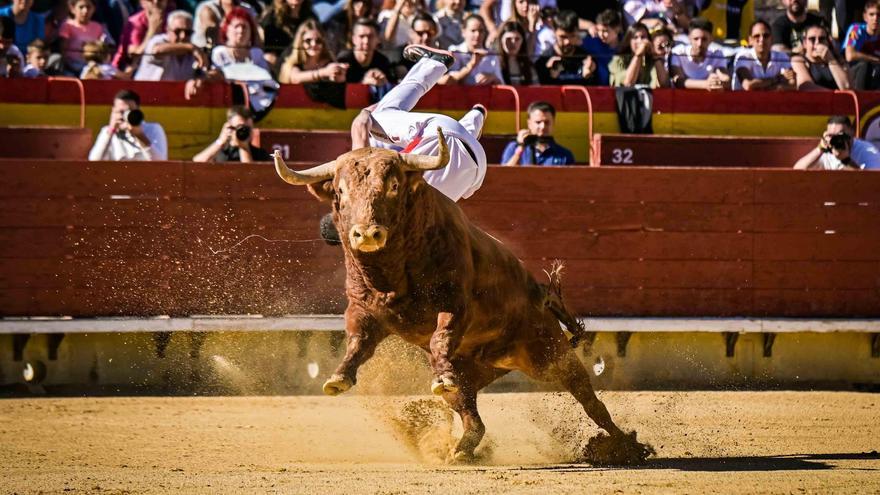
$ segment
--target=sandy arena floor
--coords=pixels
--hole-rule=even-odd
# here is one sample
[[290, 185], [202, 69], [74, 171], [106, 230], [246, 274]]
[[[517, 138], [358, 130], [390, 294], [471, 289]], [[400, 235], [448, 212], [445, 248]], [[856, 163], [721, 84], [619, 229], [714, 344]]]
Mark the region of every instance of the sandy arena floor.
[[[551, 393], [482, 394], [479, 404], [488, 429], [480, 466], [450, 467], [440, 463], [438, 454], [448, 447], [448, 427], [443, 410], [424, 407], [430, 398], [358, 396], [328, 397], [225, 397], [0, 399], [0, 493], [68, 492], [121, 493], [428, 493], [636, 493], [649, 492], [702, 493], [815, 492], [878, 493], [880, 483], [880, 396], [873, 394], [809, 392], [608, 392], [600, 394], [620, 424], [639, 432], [639, 438], [652, 444], [659, 454], [640, 469], [596, 468], [576, 462], [578, 447], [596, 431], [567, 395]], [[400, 412], [415, 401], [427, 415], [406, 417]], [[413, 436], [403, 434], [428, 417], [435, 421]]]

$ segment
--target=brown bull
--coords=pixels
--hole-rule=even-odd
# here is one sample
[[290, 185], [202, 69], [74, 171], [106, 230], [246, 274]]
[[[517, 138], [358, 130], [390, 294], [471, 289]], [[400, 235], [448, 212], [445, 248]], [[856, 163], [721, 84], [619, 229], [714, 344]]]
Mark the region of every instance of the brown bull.
[[392, 333], [426, 351], [435, 377], [431, 389], [443, 397], [460, 416], [465, 432], [451, 455], [453, 460], [469, 460], [486, 431], [477, 409], [476, 392], [510, 371], [518, 369], [534, 379], [559, 383], [579, 401], [591, 419], [608, 433], [617, 455], [605, 459], [618, 464], [643, 461], [649, 450], [617, 427], [591, 387], [589, 376], [560, 327], [560, 318], [571, 329], [573, 320], [548, 287], [540, 285], [509, 250], [468, 220], [458, 205], [424, 182], [422, 172], [445, 167], [449, 156], [442, 132], [439, 157], [403, 155], [385, 149], [365, 148], [346, 153], [334, 161], [299, 173], [288, 168], [276, 152], [276, 171], [288, 183], [307, 186], [316, 197], [332, 205], [334, 223], [342, 236], [347, 274], [346, 289], [348, 304], [345, 314], [347, 349], [343, 361], [323, 387], [328, 395], [340, 394], [355, 385], [358, 368], [372, 356], [379, 342]]

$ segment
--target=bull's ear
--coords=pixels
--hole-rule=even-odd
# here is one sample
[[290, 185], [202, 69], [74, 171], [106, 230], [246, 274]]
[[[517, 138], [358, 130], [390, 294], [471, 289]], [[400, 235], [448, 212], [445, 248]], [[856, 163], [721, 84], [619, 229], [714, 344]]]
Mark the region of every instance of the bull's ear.
[[426, 184], [423, 178], [423, 172], [419, 171], [420, 172], [410, 172], [406, 174], [409, 188], [411, 193], [415, 193], [418, 189]]
[[309, 192], [319, 200], [328, 203], [332, 202], [335, 196], [335, 192], [333, 188], [333, 180], [332, 179], [307, 185]]

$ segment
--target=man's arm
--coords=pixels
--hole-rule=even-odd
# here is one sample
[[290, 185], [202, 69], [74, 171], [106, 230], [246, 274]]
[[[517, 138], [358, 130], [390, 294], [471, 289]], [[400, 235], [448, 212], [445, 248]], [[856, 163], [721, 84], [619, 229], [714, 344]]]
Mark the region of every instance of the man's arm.
[[804, 170], [813, 168], [817, 168], [818, 163], [820, 158], [823, 153], [822, 146], [822, 140], [820, 144], [798, 160], [793, 167], [795, 169]]
[[111, 135], [107, 126], [105, 126], [100, 130], [95, 142], [89, 153], [88, 158], [89, 161], [96, 161], [103, 160], [111, 139]]
[[878, 57], [866, 54], [859, 51], [853, 46], [845, 46], [845, 57], [847, 61], [851, 63], [855, 62], [864, 61], [874, 63], [880, 63], [880, 57]]
[[146, 144], [141, 137], [138, 137], [144, 147], [144, 152], [148, 155], [150, 160], [155, 161], [164, 161], [168, 159], [167, 144], [167, 139], [163, 128], [158, 123], [153, 123], [142, 130], [143, 137], [150, 141]]
[[374, 109], [376, 105], [375, 104], [363, 109], [352, 122], [351, 127], [352, 150], [364, 148], [369, 146], [370, 129], [373, 124], [373, 120], [371, 114], [372, 109]]

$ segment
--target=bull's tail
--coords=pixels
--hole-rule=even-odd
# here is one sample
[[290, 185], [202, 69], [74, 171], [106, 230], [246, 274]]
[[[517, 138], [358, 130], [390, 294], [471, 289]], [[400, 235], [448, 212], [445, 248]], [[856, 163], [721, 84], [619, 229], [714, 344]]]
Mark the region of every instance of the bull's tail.
[[562, 293], [562, 286], [561, 281], [564, 264], [558, 260], [554, 260], [549, 272], [544, 270], [550, 280], [547, 285], [542, 285], [544, 292], [544, 307], [550, 310], [572, 335], [572, 337], [569, 341], [572, 346], [576, 348], [584, 339], [589, 340], [589, 334], [586, 330], [583, 323], [573, 316], [564, 303]]

